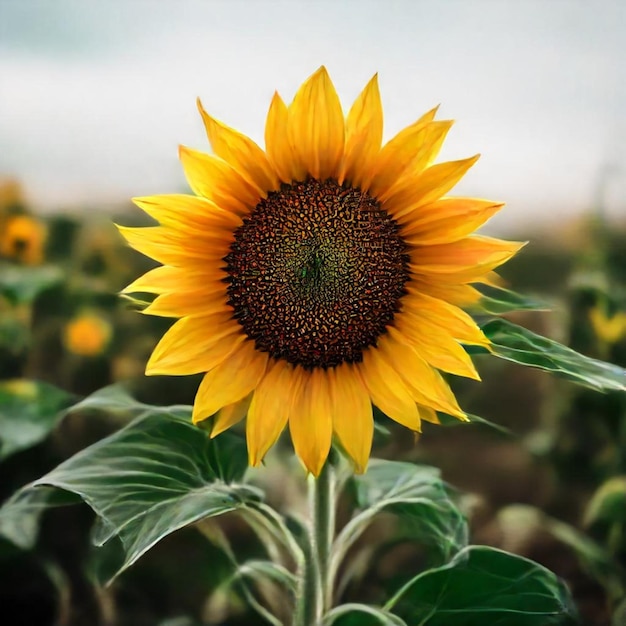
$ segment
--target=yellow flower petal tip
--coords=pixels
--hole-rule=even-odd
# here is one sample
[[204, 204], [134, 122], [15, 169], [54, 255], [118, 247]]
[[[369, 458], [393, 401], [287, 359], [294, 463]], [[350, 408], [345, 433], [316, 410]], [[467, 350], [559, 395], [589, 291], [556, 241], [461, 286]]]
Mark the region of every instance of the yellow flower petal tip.
[[462, 344], [490, 346], [473, 319], [461, 307], [474, 303], [481, 295], [471, 284], [496, 280], [494, 270], [526, 245], [474, 235], [474, 231], [500, 209], [503, 203], [448, 195], [481, 155], [450, 162], [435, 163], [452, 122], [435, 120], [438, 105], [383, 145], [383, 111], [375, 73], [345, 115], [326, 66], [320, 66], [301, 86], [288, 106], [275, 91], [265, 125], [265, 151], [249, 138], [208, 115], [198, 97], [196, 103], [215, 154], [205, 154], [181, 145], [178, 153], [193, 195], [135, 197], [132, 201], [160, 224], [142, 229], [117, 226], [131, 246], [162, 263], [122, 291], [145, 291], [158, 297], [144, 312], [179, 318], [154, 349], [146, 367], [146, 375], [205, 373], [194, 403], [193, 423], [211, 418], [211, 438], [245, 419], [250, 465], [258, 466], [285, 428], [289, 428], [297, 455], [308, 472], [319, 475], [335, 436], [357, 472], [365, 472], [373, 439], [372, 406], [417, 434], [423, 421], [438, 423], [437, 410], [468, 421], [441, 372], [480, 379]]

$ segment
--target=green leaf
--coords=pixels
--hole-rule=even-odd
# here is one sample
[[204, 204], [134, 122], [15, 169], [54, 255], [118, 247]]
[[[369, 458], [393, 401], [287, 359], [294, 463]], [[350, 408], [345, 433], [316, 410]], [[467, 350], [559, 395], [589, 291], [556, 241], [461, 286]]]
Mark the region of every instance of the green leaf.
[[448, 488], [440, 476], [440, 471], [436, 468], [408, 463], [378, 460], [373, 459], [370, 463], [368, 470], [364, 475], [354, 477], [358, 506], [373, 514], [384, 511], [397, 515], [407, 527], [409, 536], [424, 541], [426, 546], [433, 547], [446, 560], [467, 544], [468, 530], [465, 518], [450, 497]]
[[479, 285], [478, 288], [483, 294], [477, 305], [478, 309], [490, 314], [497, 315], [515, 311], [545, 311], [551, 308], [544, 302], [525, 296], [504, 288], [488, 285]]
[[0, 263], [0, 294], [15, 304], [25, 304], [30, 303], [43, 291], [63, 281], [63, 273], [59, 267], [52, 266], [30, 267], [17, 265], [9, 263]]
[[543, 337], [503, 319], [489, 321], [481, 328], [492, 343], [493, 354], [498, 357], [524, 365], [546, 370], [583, 386], [602, 391], [611, 390], [626, 391], [626, 370], [618, 366], [584, 356], [550, 339]]
[[405, 463], [372, 459], [366, 474], [353, 477], [350, 484], [354, 487], [358, 512], [344, 527], [336, 538], [330, 564], [330, 580], [334, 581], [340, 570], [341, 564], [351, 548], [378, 514], [384, 512], [394, 515], [400, 523], [396, 530], [404, 540], [418, 542], [428, 550], [428, 557], [433, 564], [445, 563], [450, 557], [467, 544], [468, 536], [467, 522], [450, 497], [445, 483], [441, 480], [439, 469]]
[[[130, 417], [135, 417], [156, 411], [163, 411], [165, 407], [159, 407], [141, 402], [132, 397], [123, 384], [114, 384], [98, 390], [75, 404], [68, 409], [68, 413], [81, 412], [103, 412], [108, 414], [123, 415]], [[191, 408], [185, 404], [167, 407], [166, 411], [185, 417], [190, 414]]]
[[468, 546], [456, 555], [452, 561], [444, 566], [421, 573], [404, 586], [387, 604], [384, 608], [398, 615], [413, 626], [539, 626], [569, 625], [577, 623], [575, 609], [568, 591], [555, 574], [533, 561], [486, 546]]
[[18, 492], [19, 496], [11, 500], [0, 509], [0, 535], [18, 547], [24, 550], [31, 550], [34, 546], [38, 535], [40, 519], [45, 510], [51, 507], [71, 504], [81, 501], [78, 497], [72, 494], [48, 488], [40, 488], [38, 489], [27, 489], [22, 492]]
[[336, 607], [326, 614], [323, 621], [324, 626], [407, 626], [405, 621], [399, 617], [379, 608], [357, 603], [352, 603]]
[[73, 401], [74, 396], [52, 385], [45, 383], [19, 379], [0, 383], [0, 461], [17, 452], [31, 447], [42, 441], [54, 428], [63, 416], [61, 411]]
[[252, 487], [234, 482], [242, 479], [247, 466], [245, 441], [227, 432], [212, 440], [191, 422], [189, 414], [183, 416], [164, 408], [153, 407], [128, 426], [80, 452], [37, 481], [19, 491], [0, 510], [0, 521], [15, 515], [15, 507], [23, 507], [34, 498], [33, 491], [52, 487], [78, 496], [92, 508], [99, 517], [95, 533], [95, 542], [100, 545], [118, 535], [125, 550], [125, 559], [118, 573], [124, 570], [161, 539], [176, 530], [204, 518], [235, 510], [260, 499], [260, 492]]
[[626, 476], [614, 476], [603, 483], [594, 494], [587, 506], [585, 513], [585, 524], [590, 525], [598, 521], [602, 521], [612, 523], [626, 523]]

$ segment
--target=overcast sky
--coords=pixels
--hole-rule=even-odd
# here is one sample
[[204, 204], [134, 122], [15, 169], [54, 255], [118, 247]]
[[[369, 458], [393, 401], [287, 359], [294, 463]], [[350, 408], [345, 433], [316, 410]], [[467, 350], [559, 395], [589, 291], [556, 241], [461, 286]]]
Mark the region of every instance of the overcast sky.
[[502, 227], [582, 212], [596, 203], [602, 187], [608, 213], [626, 217], [626, 0], [378, 0], [193, 1], [189, 0], [0, 0], [0, 173], [19, 176], [35, 206], [47, 209], [124, 201], [130, 196], [177, 191], [185, 185], [176, 155], [179, 142], [203, 149], [207, 145], [194, 100], [199, 95], [210, 112], [262, 142], [265, 113], [275, 88], [288, 100], [299, 84], [321, 64], [326, 64], [346, 108], [374, 72], [379, 72], [387, 137], [440, 102], [440, 117], [457, 119], [441, 157], [460, 158], [481, 152], [482, 158], [457, 189], [461, 193], [508, 201], [508, 207], [495, 221]]

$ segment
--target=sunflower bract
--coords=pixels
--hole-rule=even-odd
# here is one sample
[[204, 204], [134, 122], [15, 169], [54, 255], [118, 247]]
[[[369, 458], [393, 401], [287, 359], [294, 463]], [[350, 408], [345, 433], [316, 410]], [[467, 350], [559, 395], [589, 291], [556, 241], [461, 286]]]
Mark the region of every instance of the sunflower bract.
[[522, 245], [471, 234], [502, 207], [501, 203], [471, 198], [446, 196], [477, 158], [433, 164], [452, 122], [435, 120], [434, 108], [382, 146], [383, 115], [376, 76], [370, 81], [344, 118], [339, 98], [324, 66], [304, 82], [288, 107], [276, 93], [268, 110], [264, 150], [247, 137], [211, 117], [199, 106], [214, 154], [204, 154], [181, 146], [180, 157], [193, 195], [162, 195], [136, 199], [135, 203], [161, 224], [156, 227], [120, 229], [132, 247], [162, 263], [124, 290], [158, 294], [146, 313], [179, 318], [158, 343], [147, 365], [147, 374], [179, 375], [205, 373], [194, 402], [193, 420], [197, 422], [213, 416], [212, 437], [245, 418], [250, 463], [257, 466], [288, 424], [296, 452], [309, 472], [319, 475], [335, 435], [359, 472], [366, 471], [373, 435], [372, 403], [395, 421], [419, 433], [422, 420], [438, 423], [437, 410], [467, 420], [441, 372], [479, 378], [462, 344], [487, 345], [488, 341], [463, 308], [481, 297], [471, 283], [492, 281], [494, 269], [514, 255]]

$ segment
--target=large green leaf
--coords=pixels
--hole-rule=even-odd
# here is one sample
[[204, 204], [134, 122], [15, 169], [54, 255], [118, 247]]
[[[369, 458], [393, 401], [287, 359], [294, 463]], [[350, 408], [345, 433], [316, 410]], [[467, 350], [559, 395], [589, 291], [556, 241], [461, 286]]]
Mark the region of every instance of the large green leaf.
[[[125, 386], [121, 384], [114, 384], [100, 389], [73, 405], [69, 410], [71, 412], [102, 412], [111, 415], [124, 415], [130, 417], [135, 417], [147, 413], [163, 410], [163, 407], [159, 407], [141, 402], [131, 396]], [[186, 405], [177, 405], [173, 407], [167, 407], [167, 413], [175, 412], [185, 416], [190, 410], [190, 407]]]
[[4, 296], [11, 302], [18, 304], [30, 303], [43, 291], [63, 281], [63, 273], [59, 267], [51, 266], [31, 267], [2, 262], [0, 266], [0, 295]]
[[367, 605], [353, 603], [355, 604], [347, 604], [336, 607], [327, 613], [323, 621], [324, 626], [407, 626], [405, 621], [397, 616], [378, 608]]
[[546, 568], [530, 560], [492, 548], [481, 546], [469, 546], [457, 554], [451, 562], [441, 567], [423, 572], [406, 584], [383, 608], [398, 615], [413, 626], [518, 626], [551, 626], [577, 624], [576, 614], [568, 591], [558, 578]]
[[492, 343], [493, 354], [507, 360], [545, 370], [584, 386], [597, 390], [626, 390], [626, 370], [618, 366], [584, 356], [554, 341], [536, 334], [524, 328], [503, 319], [489, 321], [481, 328]]
[[467, 544], [468, 532], [466, 520], [451, 499], [445, 484], [441, 479], [439, 469], [407, 463], [372, 459], [365, 475], [352, 477], [350, 484], [355, 492], [357, 512], [341, 531], [335, 540], [330, 565], [330, 580], [334, 580], [347, 553], [374, 519], [382, 512], [395, 516], [399, 523], [395, 530], [401, 539], [420, 543], [426, 550], [427, 556], [432, 564], [445, 563], [450, 557]]
[[437, 468], [408, 463], [378, 460], [372, 460], [366, 473], [354, 478], [358, 507], [372, 514], [383, 511], [397, 515], [408, 530], [408, 536], [421, 540], [441, 556], [444, 561], [466, 545], [468, 540], [468, 530], [465, 518], [450, 497], [449, 489], [443, 481]]
[[20, 379], [0, 383], [0, 461], [19, 451], [34, 446], [45, 438], [56, 425], [62, 417], [61, 411], [72, 402], [74, 397], [70, 394], [50, 384]]
[[18, 492], [0, 510], [0, 528], [3, 520], [15, 518], [15, 511], [31, 506], [34, 498], [38, 506], [42, 504], [34, 494], [37, 490], [53, 488], [78, 496], [98, 514], [98, 526], [95, 533], [95, 543], [102, 544], [115, 536], [120, 537], [126, 556], [120, 571], [128, 567], [159, 540], [178, 529], [206, 517], [218, 515], [235, 510], [260, 499], [260, 491], [240, 483], [247, 466], [245, 442], [233, 434], [225, 433], [213, 440], [190, 422], [190, 415], [179, 407], [174, 411], [163, 408], [152, 407], [128, 426], [80, 452], [43, 477]]

